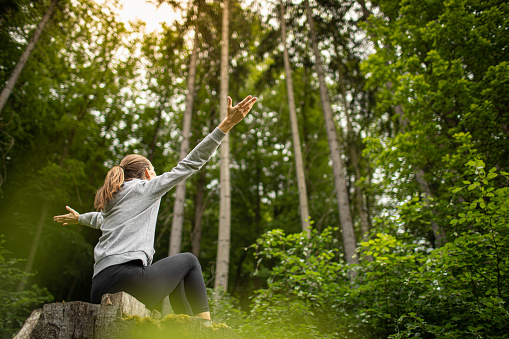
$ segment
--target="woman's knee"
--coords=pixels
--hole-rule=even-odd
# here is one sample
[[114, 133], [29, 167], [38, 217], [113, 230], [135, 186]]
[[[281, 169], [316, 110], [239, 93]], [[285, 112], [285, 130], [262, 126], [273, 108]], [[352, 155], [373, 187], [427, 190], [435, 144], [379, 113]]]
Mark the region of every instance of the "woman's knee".
[[185, 253], [188, 257], [190, 262], [192, 262], [194, 265], [199, 266], [200, 266], [199, 260], [198, 259], [194, 254], [189, 252], [185, 252]]
[[196, 256], [192, 253], [189, 252], [185, 252], [180, 254], [182, 256], [185, 261], [194, 267], [199, 267], [201, 268], [200, 264]]

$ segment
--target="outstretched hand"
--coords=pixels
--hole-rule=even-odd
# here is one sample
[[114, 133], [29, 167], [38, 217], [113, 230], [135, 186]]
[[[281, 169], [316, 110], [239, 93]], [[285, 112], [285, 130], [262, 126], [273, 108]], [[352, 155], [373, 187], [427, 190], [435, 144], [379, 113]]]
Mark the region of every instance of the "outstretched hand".
[[66, 208], [70, 213], [62, 215], [55, 216], [53, 217], [54, 221], [58, 222], [63, 223], [64, 226], [68, 225], [77, 224], [79, 223], [78, 220], [80, 214], [68, 206], [66, 206]]
[[227, 115], [224, 121], [219, 125], [219, 129], [225, 133], [226, 133], [235, 125], [244, 119], [244, 118], [249, 112], [258, 98], [249, 95], [240, 102], [237, 105], [233, 106], [231, 97], [228, 96]]

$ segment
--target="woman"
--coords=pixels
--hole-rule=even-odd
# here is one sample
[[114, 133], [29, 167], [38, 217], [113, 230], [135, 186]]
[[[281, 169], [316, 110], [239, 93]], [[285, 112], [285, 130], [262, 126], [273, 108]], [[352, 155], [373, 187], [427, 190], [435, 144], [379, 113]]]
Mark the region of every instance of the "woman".
[[210, 315], [205, 286], [200, 265], [196, 257], [190, 253], [181, 253], [152, 263], [154, 252], [154, 238], [157, 216], [162, 196], [172, 188], [201, 168], [211, 157], [228, 131], [246, 116], [257, 99], [249, 95], [233, 108], [232, 101], [228, 96], [227, 116], [216, 129], [201, 142], [171, 171], [158, 176], [149, 160], [140, 155], [132, 154], [125, 157], [118, 166], [114, 166], [107, 174], [104, 184], [98, 191], [95, 198], [94, 206], [99, 211], [80, 214], [67, 206], [68, 214], [55, 216], [54, 220], [64, 225], [79, 224], [101, 229], [102, 235], [94, 250], [95, 263], [92, 284], [91, 299], [92, 303], [100, 303], [103, 294], [124, 291], [132, 295], [149, 307], [153, 306], [169, 295], [174, 312], [193, 315], [210, 320]]

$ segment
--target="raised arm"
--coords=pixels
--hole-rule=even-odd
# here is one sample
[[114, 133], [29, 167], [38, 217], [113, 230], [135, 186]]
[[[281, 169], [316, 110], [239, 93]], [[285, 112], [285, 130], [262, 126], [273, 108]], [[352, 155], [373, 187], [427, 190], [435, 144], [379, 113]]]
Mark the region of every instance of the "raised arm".
[[143, 193], [149, 196], [156, 197], [160, 197], [180, 182], [186, 179], [201, 168], [211, 157], [218, 147], [221, 141], [230, 130], [230, 129], [245, 118], [258, 98], [248, 96], [235, 106], [232, 106], [232, 99], [228, 96], [227, 116], [215, 130], [207, 136], [181, 161], [172, 170], [154, 178], [144, 183], [143, 188]]

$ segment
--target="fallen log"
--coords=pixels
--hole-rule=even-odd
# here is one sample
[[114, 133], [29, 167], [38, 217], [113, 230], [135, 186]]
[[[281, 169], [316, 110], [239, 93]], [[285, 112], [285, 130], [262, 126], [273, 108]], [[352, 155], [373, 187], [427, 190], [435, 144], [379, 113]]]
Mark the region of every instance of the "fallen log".
[[177, 338], [239, 338], [228, 326], [199, 318], [185, 315], [179, 315], [171, 314], [163, 318], [157, 310], [149, 311], [145, 305], [127, 293], [122, 292], [113, 294], [105, 294], [102, 298], [100, 305], [83, 302], [54, 303], [44, 305], [42, 309], [35, 310], [25, 322], [23, 327], [13, 339], [125, 339], [129, 338], [138, 339], [154, 339], [166, 337]]

